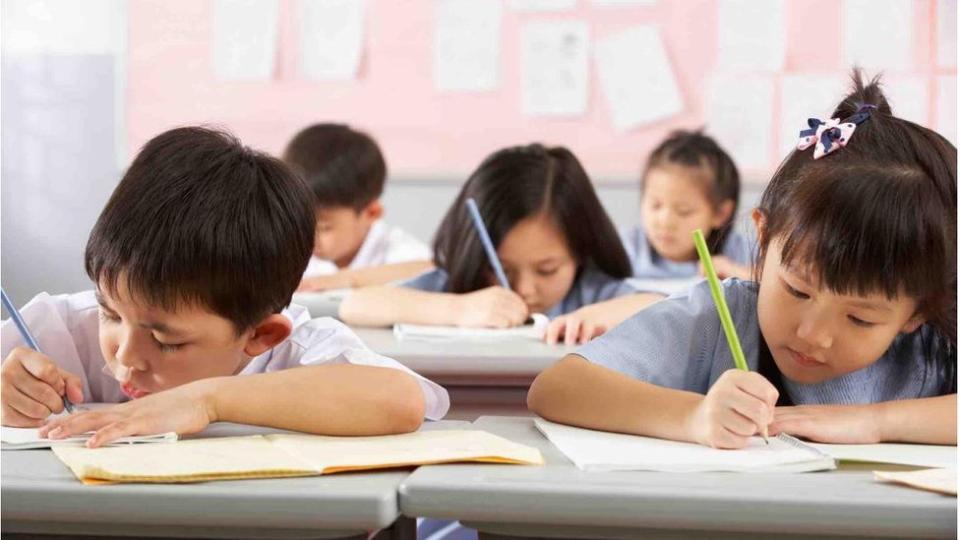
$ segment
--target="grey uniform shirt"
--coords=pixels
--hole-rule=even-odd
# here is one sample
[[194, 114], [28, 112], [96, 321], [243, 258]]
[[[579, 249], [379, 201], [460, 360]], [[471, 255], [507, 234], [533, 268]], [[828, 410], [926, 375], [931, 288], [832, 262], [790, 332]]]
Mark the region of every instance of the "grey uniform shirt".
[[[636, 293], [635, 289], [625, 281], [611, 276], [595, 268], [587, 267], [581, 271], [568, 293], [559, 303], [548, 310], [545, 315], [552, 318], [572, 312], [584, 306], [612, 299], [620, 296]], [[439, 269], [434, 269], [399, 284], [400, 286], [430, 292], [449, 292], [449, 277], [446, 271]]]
[[[631, 229], [621, 232], [621, 239], [632, 266], [633, 277], [647, 279], [661, 279], [692, 278], [699, 276], [699, 266], [697, 261], [681, 262], [674, 262], [660, 256], [650, 244], [642, 225], [638, 225]], [[726, 240], [720, 253], [740, 265], [748, 265], [752, 263], [756, 252], [756, 242], [752, 239], [738, 233], [731, 231]]]
[[[722, 373], [735, 367], [706, 281], [692, 288], [640, 311], [610, 331], [578, 349], [575, 353], [592, 362], [655, 385], [705, 394]], [[785, 391], [793, 404], [857, 404], [935, 396], [940, 393], [945, 381], [945, 373], [924, 358], [921, 341], [922, 334], [930, 336], [934, 329], [924, 326], [912, 333], [898, 335], [891, 346], [876, 362], [865, 368], [821, 383], [801, 384], [781, 377]], [[722, 287], [750, 370], [757, 370], [762, 340], [757, 315], [757, 283], [730, 278], [724, 281]]]

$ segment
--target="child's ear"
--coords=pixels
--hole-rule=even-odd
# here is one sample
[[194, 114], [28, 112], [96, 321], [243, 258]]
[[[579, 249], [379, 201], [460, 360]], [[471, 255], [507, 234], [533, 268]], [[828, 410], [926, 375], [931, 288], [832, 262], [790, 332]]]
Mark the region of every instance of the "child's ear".
[[369, 204], [360, 211], [362, 215], [371, 222], [381, 218], [384, 213], [384, 207], [378, 198]]
[[731, 219], [734, 209], [734, 201], [728, 199], [719, 204], [714, 211], [711, 227], [714, 229], [718, 229], [724, 226]]
[[762, 244], [765, 231], [766, 222], [766, 218], [762, 211], [758, 208], [754, 208], [751, 213], [751, 217], [754, 223], [756, 229], [757, 237], [758, 244]]
[[277, 345], [288, 337], [292, 331], [292, 323], [289, 318], [281, 314], [271, 314], [260, 322], [252, 329], [252, 333], [248, 336], [244, 349], [244, 353], [252, 357], [259, 356]]
[[925, 319], [921, 314], [916, 314], [908, 320], [900, 330], [901, 333], [912, 333], [925, 323]]

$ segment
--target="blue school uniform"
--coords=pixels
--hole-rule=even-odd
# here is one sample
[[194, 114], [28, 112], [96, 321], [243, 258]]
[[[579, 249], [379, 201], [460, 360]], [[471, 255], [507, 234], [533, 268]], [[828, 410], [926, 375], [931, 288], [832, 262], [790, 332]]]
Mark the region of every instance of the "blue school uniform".
[[[567, 294], [559, 303], [548, 310], [545, 315], [552, 318], [572, 312], [584, 306], [612, 299], [620, 296], [636, 293], [635, 289], [624, 280], [615, 278], [593, 267], [588, 267], [581, 270]], [[400, 286], [430, 292], [449, 292], [449, 277], [446, 271], [438, 268], [422, 274], [400, 284]]]
[[[642, 225], [638, 225], [631, 229], [621, 232], [621, 239], [631, 264], [634, 278], [649, 279], [661, 279], [694, 278], [699, 276], [699, 261], [673, 262], [659, 255], [650, 244]], [[756, 243], [753, 239], [731, 230], [719, 254], [729, 258], [738, 264], [749, 265], [753, 262], [756, 252]]]
[[[605, 334], [578, 349], [576, 353], [591, 362], [659, 386], [704, 394], [724, 372], [735, 366], [711, 296], [708, 283], [703, 282], [688, 290], [644, 309]], [[932, 339], [934, 330], [927, 325], [914, 332], [898, 335], [889, 349], [872, 365], [834, 379], [814, 384], [800, 384], [781, 376], [782, 387], [792, 404], [862, 404], [942, 395], [944, 388], [952, 388], [943, 364], [926, 361], [922, 343], [924, 338]], [[731, 278], [723, 282], [722, 287], [750, 369], [757, 370], [765, 347], [760, 332], [757, 313], [758, 283]]]

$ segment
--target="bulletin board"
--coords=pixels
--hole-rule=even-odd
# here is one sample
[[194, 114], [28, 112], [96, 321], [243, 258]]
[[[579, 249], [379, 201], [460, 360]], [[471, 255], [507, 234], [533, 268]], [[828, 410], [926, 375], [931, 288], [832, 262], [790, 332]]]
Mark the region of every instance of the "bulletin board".
[[[446, 92], [436, 89], [433, 73], [436, 3], [428, 0], [367, 0], [363, 7], [363, 46], [356, 80], [320, 81], [305, 79], [298, 62], [298, 0], [278, 0], [276, 63], [266, 80], [234, 81], [216, 77], [211, 54], [214, 0], [134, 0], [128, 6], [126, 117], [127, 148], [132, 156], [151, 136], [176, 125], [203, 123], [225, 126], [251, 146], [279, 154], [295, 131], [317, 121], [345, 122], [371, 132], [384, 148], [393, 180], [461, 180], [489, 153], [501, 147], [537, 141], [566, 146], [575, 152], [597, 182], [634, 182], [647, 153], [672, 129], [705, 127], [712, 132], [711, 119], [726, 122], [721, 143], [731, 139], [764, 141], [761, 152], [745, 147], [736, 152], [754, 152], [745, 170], [748, 179], [765, 179], [791, 145], [794, 128], [780, 117], [802, 114], [812, 92], [820, 97], [810, 116], [824, 116], [845, 91], [849, 69], [850, 6], [843, 3], [863, 0], [783, 0], [784, 58], [781, 66], [757, 74], [747, 67], [718, 67], [721, 19], [737, 12], [722, 0], [666, 0], [622, 3], [576, 0], [571, 9], [555, 11], [517, 10], [511, 0], [505, 0], [500, 23], [500, 56], [496, 88], [483, 92]], [[918, 122], [938, 128], [956, 139], [956, 0], [874, 0], [864, 17], [880, 17], [876, 23], [854, 25], [862, 30], [899, 28], [909, 35], [904, 65], [867, 70], [886, 73], [895, 109], [901, 104]], [[653, 27], [660, 35], [682, 106], [678, 113], [628, 130], [618, 130], [599, 78], [594, 53], [600, 42], [639, 26]], [[584, 114], [574, 117], [532, 117], [522, 114], [522, 32], [532, 21], [585, 21], [590, 37], [588, 95]], [[741, 88], [763, 88], [765, 107], [756, 109], [757, 98], [746, 93], [732, 103], [729, 90], [719, 116], [715, 88]], [[738, 133], [736, 118], [744, 119], [749, 133]], [[944, 52], [952, 39], [954, 53]]]

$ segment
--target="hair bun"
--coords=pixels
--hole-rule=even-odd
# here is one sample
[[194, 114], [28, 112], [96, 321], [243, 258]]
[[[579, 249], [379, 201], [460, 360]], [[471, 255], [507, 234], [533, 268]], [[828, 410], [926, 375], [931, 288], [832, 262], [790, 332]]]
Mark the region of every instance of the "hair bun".
[[832, 118], [846, 118], [854, 114], [864, 106], [873, 106], [875, 111], [888, 115], [892, 115], [892, 110], [882, 88], [880, 81], [880, 75], [875, 76], [868, 81], [864, 82], [863, 71], [859, 68], [854, 68], [851, 74], [852, 90], [838, 105], [832, 114]]

